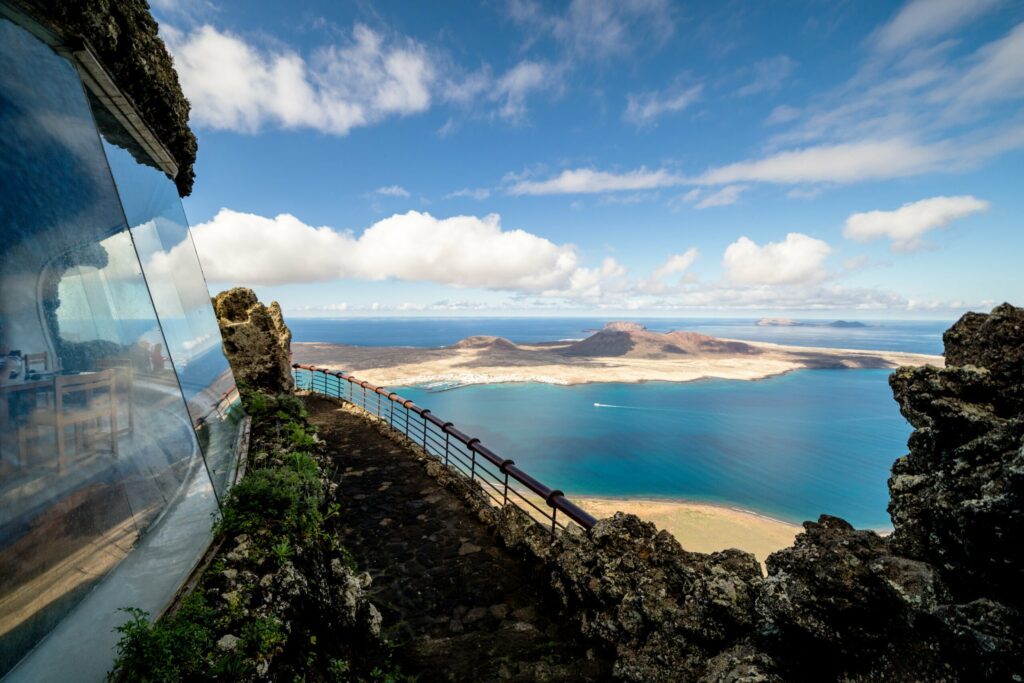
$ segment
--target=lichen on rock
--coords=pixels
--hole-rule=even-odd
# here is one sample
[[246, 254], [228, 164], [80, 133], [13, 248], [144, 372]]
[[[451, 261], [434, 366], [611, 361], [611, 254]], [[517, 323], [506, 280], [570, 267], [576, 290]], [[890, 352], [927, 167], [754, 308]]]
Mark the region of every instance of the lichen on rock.
[[247, 288], [237, 287], [216, 295], [212, 301], [223, 339], [223, 347], [237, 382], [270, 393], [286, 393], [295, 390], [290, 364], [291, 333], [284, 321], [279, 304], [273, 301], [268, 307], [261, 304], [253, 291]]

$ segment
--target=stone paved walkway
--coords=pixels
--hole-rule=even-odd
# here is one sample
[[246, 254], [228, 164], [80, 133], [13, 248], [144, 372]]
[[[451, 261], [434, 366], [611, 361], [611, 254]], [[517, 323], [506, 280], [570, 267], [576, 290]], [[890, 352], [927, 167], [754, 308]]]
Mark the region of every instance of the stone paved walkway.
[[455, 496], [439, 486], [409, 452], [381, 434], [363, 418], [324, 398], [306, 397], [307, 408], [337, 461], [340, 478], [337, 498], [345, 524], [341, 540], [353, 554], [359, 567], [373, 575], [372, 598], [383, 614], [385, 632], [397, 646], [397, 655], [404, 671], [419, 676], [418, 681], [477, 681], [500, 680], [533, 681], [599, 680], [607, 678], [605, 663], [589, 655], [572, 626], [558, 620], [556, 607], [521, 560], [509, 554]]

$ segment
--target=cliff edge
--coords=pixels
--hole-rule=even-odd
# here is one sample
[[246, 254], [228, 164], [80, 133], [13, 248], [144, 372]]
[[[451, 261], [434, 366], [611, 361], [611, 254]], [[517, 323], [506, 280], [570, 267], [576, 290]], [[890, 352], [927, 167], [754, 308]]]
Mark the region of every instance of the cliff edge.
[[[1024, 601], [1021, 590], [1024, 511], [1024, 310], [1004, 303], [987, 315], [968, 313], [944, 335], [947, 367], [899, 368], [890, 378], [894, 396], [915, 430], [909, 440], [909, 453], [895, 462], [889, 484], [894, 533], [887, 538], [827, 515], [807, 523], [793, 546], [768, 556], [766, 577], [750, 554], [732, 550], [709, 554], [687, 552], [677, 539], [632, 515], [620, 513], [599, 522], [588, 534], [569, 531], [551, 542], [547, 533], [518, 509], [487, 510], [468, 489], [463, 498], [492, 523], [506, 544], [536, 562], [582, 633], [612, 656], [616, 678], [635, 681], [924, 680], [1020, 680], [1024, 651]], [[444, 472], [437, 473], [454, 488], [467, 486]]]

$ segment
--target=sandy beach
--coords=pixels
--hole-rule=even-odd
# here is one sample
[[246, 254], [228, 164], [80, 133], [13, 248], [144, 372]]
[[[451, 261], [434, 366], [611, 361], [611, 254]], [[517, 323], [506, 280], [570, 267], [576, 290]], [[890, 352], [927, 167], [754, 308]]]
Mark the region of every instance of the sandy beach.
[[803, 531], [802, 526], [774, 519], [751, 512], [721, 505], [671, 500], [637, 499], [622, 499], [570, 496], [573, 501], [598, 518], [608, 517], [619, 511], [634, 514], [672, 533], [686, 550], [707, 553], [733, 547], [752, 553], [762, 564], [769, 554], [792, 544], [796, 535]]

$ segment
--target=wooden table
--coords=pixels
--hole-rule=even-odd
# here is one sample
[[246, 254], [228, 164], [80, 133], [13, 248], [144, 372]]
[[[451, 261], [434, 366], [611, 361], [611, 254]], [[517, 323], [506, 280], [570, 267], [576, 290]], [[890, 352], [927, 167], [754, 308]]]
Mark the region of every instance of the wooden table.
[[[11, 398], [19, 393], [30, 392], [34, 394], [43, 391], [52, 392], [54, 388], [54, 379], [55, 375], [51, 375], [37, 380], [27, 380], [10, 383], [0, 386], [0, 434], [6, 434], [10, 426], [10, 415], [9, 408]], [[18, 458], [19, 464], [23, 464], [22, 455], [19, 448]]]

